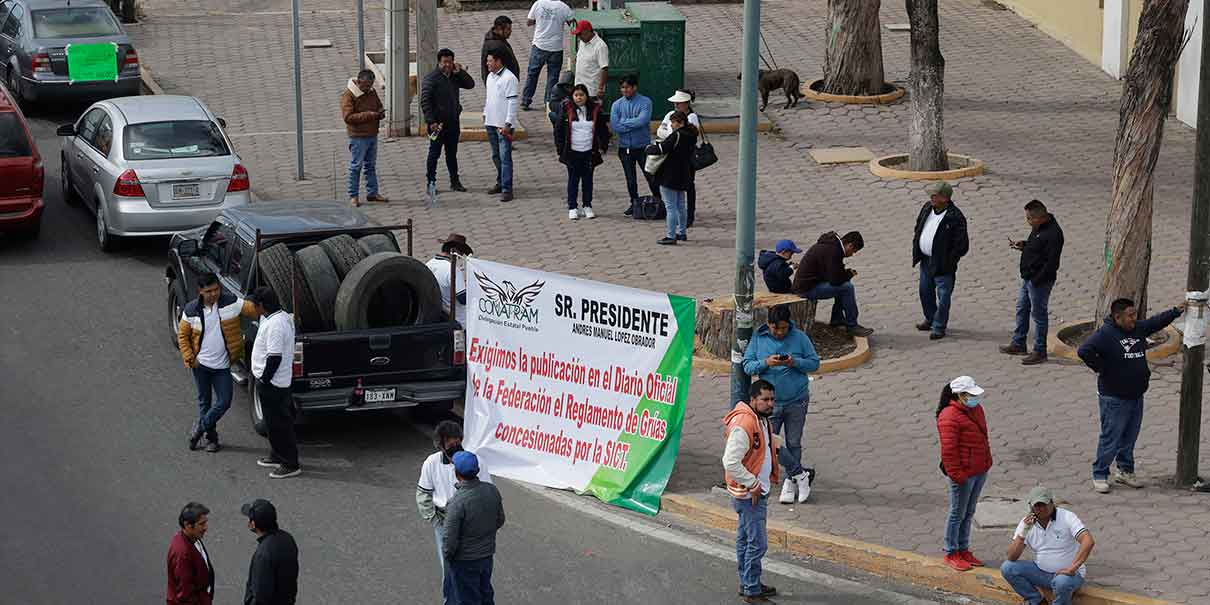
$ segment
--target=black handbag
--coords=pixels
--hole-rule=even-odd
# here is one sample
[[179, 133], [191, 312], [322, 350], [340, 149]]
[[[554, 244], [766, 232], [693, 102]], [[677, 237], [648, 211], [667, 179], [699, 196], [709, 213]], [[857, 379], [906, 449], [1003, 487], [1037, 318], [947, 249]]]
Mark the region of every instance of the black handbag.
[[652, 196], [641, 196], [636, 203], [631, 216], [636, 220], [662, 220], [666, 218], [666, 209], [662, 201]]
[[715, 152], [713, 145], [709, 143], [703, 126], [701, 130], [702, 139], [703, 143], [694, 150], [691, 160], [691, 166], [696, 171], [702, 170], [718, 162], [718, 158]]

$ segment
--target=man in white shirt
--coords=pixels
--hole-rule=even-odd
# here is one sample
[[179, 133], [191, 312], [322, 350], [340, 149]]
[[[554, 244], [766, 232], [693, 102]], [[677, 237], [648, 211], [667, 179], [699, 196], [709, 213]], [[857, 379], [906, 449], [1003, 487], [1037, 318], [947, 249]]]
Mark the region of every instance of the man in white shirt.
[[575, 66], [575, 84], [584, 84], [595, 98], [603, 101], [605, 94], [605, 85], [608, 77], [609, 55], [608, 47], [602, 38], [596, 35], [590, 22], [586, 20], [580, 20], [572, 30], [572, 34], [578, 37], [580, 44], [576, 51]]
[[779, 476], [776, 460], [779, 449], [770, 427], [769, 419], [773, 412], [775, 400], [773, 384], [765, 380], [757, 380], [750, 385], [748, 402], [737, 402], [734, 408], [724, 419], [727, 439], [722, 460], [725, 473], [725, 483], [737, 515], [737, 568], [740, 586], [739, 593], [745, 603], [771, 603], [768, 597], [776, 594], [776, 589], [761, 582], [762, 569], [761, 560], [767, 550], [767, 504], [772, 485], [777, 483]]
[[270, 455], [257, 460], [257, 464], [264, 467], [275, 467], [269, 476], [273, 478], [295, 477], [301, 473], [294, 427], [294, 412], [291, 391], [293, 358], [295, 347], [295, 330], [293, 316], [281, 309], [276, 293], [270, 288], [262, 286], [255, 289], [249, 298], [261, 317], [252, 352], [252, 372], [256, 380], [255, 390], [265, 420], [270, 446]]
[[562, 0], [535, 0], [528, 14], [527, 25], [535, 27], [527, 72], [527, 79], [521, 97], [521, 108], [528, 112], [535, 94], [539, 77], [544, 65], [547, 70], [547, 84], [544, 91], [543, 104], [548, 103], [553, 89], [558, 79], [564, 56], [563, 49], [564, 28], [570, 23], [574, 23], [574, 11]]
[[474, 253], [468, 243], [465, 236], [457, 233], [451, 233], [445, 240], [441, 241], [441, 252], [425, 264], [435, 277], [441, 291], [442, 305], [446, 315], [450, 317], [451, 285], [451, 272], [453, 265], [453, 253], [458, 256], [458, 271], [456, 277], [456, 291], [454, 295], [457, 303], [452, 317], [466, 329], [466, 286], [465, 257]]
[[501, 193], [500, 202], [510, 202], [513, 198], [512, 145], [519, 98], [519, 88], [517, 76], [503, 66], [503, 58], [498, 55], [498, 51], [489, 50], [484, 57], [489, 71], [486, 87], [486, 101], [484, 111], [484, 122], [492, 152], [492, 159], [496, 169], [497, 176], [496, 185], [491, 191]]
[[[1091, 534], [1076, 515], [1069, 510], [1055, 506], [1051, 489], [1036, 485], [1029, 493], [1027, 502], [1032, 512], [1018, 524], [1001, 570], [1002, 576], [1029, 605], [1038, 605], [1044, 600], [1037, 587], [1045, 587], [1054, 592], [1053, 605], [1071, 605], [1072, 594], [1084, 584], [1086, 571], [1084, 564], [1091, 552], [1095, 543]], [[1034, 552], [1035, 561], [1019, 560], [1027, 546]]]
[[941, 181], [929, 185], [925, 190], [931, 199], [923, 205], [916, 219], [912, 249], [912, 266], [919, 264], [919, 295], [925, 320], [915, 326], [918, 330], [929, 331], [931, 341], [946, 337], [952, 295], [955, 287], [956, 273], [960, 259], [969, 251], [969, 243], [966, 218], [952, 200], [953, 189], [947, 182]]

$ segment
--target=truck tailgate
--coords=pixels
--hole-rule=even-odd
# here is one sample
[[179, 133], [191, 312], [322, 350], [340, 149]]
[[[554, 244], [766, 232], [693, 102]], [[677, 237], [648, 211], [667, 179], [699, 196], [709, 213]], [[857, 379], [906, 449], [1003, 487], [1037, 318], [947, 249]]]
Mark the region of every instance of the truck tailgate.
[[461, 329], [455, 322], [397, 327], [304, 334], [297, 339], [302, 346], [301, 375], [296, 371], [295, 391], [305, 391], [313, 389], [353, 387], [360, 378], [364, 386], [415, 381], [448, 380], [464, 375], [464, 360], [461, 352], [455, 360], [455, 339], [462, 339]]

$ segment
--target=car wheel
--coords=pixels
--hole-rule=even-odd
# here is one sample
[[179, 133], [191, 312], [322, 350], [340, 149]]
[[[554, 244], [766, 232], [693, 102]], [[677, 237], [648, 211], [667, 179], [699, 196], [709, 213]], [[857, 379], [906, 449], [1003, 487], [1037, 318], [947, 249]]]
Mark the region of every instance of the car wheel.
[[61, 153], [61, 179], [61, 190], [62, 196], [65, 202], [72, 205], [76, 204], [81, 200], [75, 192], [70, 182], [69, 172], [69, 168], [65, 154]]
[[382, 252], [399, 252], [392, 237], [385, 234], [372, 234], [359, 238], [357, 241], [358, 245], [367, 256]]
[[424, 264], [410, 257], [394, 252], [373, 254], [357, 264], [344, 279], [337, 294], [335, 309], [337, 330], [350, 330], [394, 326], [419, 325], [444, 321], [440, 288], [436, 279]]
[[98, 246], [101, 251], [106, 253], [114, 251], [116, 244], [116, 237], [110, 233], [105, 216], [104, 204], [98, 201], [96, 208], [96, 229]]
[[182, 303], [177, 291], [177, 281], [174, 277], [168, 284], [168, 318], [173, 347], [179, 349], [179, 323], [181, 319], [183, 310]]
[[324, 248], [317, 244], [300, 249], [295, 256], [307, 286], [306, 291], [311, 297], [318, 315], [317, 320], [321, 323], [324, 330], [332, 330], [334, 326], [334, 310], [336, 297], [341, 281]]
[[268, 432], [263, 410], [256, 384], [255, 378], [250, 378], [249, 382], [250, 400], [249, 409], [252, 426], [255, 432], [261, 436], [267, 436]]
[[326, 253], [339, 278], [343, 279], [353, 267], [367, 256], [364, 250], [358, 246], [357, 240], [346, 234], [329, 238], [322, 241], [318, 244]]
[[7, 84], [10, 91], [13, 96], [16, 103], [24, 108], [24, 98], [19, 83], [19, 69], [15, 66], [9, 66], [8, 73]]

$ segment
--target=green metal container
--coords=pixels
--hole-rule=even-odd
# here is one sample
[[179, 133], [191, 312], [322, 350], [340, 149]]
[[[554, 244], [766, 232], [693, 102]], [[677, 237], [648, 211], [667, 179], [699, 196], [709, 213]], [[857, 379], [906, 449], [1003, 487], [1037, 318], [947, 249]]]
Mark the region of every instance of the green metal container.
[[[653, 119], [661, 119], [673, 106], [667, 100], [676, 90], [684, 87], [685, 31], [685, 19], [682, 13], [667, 2], [631, 2], [626, 4], [626, 8], [600, 11], [580, 10], [576, 12], [576, 20], [587, 20], [608, 45], [610, 61], [606, 86], [606, 109], [620, 96], [618, 82], [624, 75], [633, 74], [639, 78], [639, 91], [653, 100]], [[575, 47], [580, 45], [576, 38]]]

